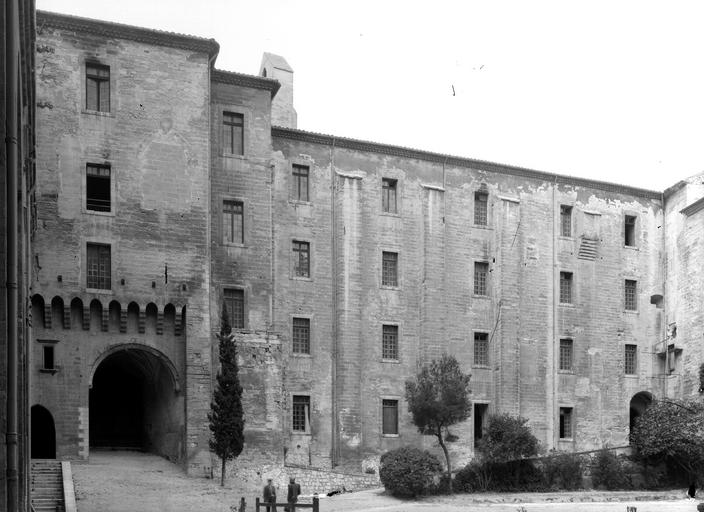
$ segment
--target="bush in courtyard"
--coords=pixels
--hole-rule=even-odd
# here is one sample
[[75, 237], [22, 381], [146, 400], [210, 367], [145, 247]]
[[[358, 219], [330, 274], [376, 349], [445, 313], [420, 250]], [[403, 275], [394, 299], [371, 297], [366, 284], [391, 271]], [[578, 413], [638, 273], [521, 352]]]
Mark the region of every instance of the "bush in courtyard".
[[456, 474], [454, 484], [456, 489], [465, 492], [483, 492], [490, 491], [505, 492], [528, 491], [539, 491], [546, 490], [543, 480], [543, 476], [540, 470], [532, 460], [520, 460], [504, 462], [474, 461], [467, 465]]
[[592, 484], [594, 488], [604, 488], [610, 490], [630, 489], [632, 487], [624, 466], [623, 460], [611, 451], [605, 449], [599, 451], [595, 456], [592, 463], [591, 473], [592, 477]]
[[550, 456], [542, 460], [542, 471], [544, 482], [547, 488], [553, 489], [572, 490], [582, 488], [583, 480], [583, 469], [584, 461], [581, 455], [570, 453], [562, 453], [552, 452]]
[[434, 477], [443, 469], [440, 462], [434, 455], [427, 451], [411, 447], [403, 447], [384, 453], [381, 458], [379, 476], [384, 487], [393, 495], [399, 497], [414, 497], [427, 492], [432, 489]]

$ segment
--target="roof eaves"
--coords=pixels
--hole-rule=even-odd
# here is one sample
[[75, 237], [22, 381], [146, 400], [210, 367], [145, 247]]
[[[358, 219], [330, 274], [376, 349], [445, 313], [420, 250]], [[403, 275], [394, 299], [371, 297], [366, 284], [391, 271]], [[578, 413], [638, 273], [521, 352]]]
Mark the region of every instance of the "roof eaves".
[[663, 197], [661, 192], [641, 188], [601, 181], [563, 175], [503, 164], [410, 148], [324, 134], [277, 126], [272, 126], [272, 136], [283, 138], [327, 145], [343, 148], [377, 153], [386, 155], [417, 159], [435, 163], [475, 169], [484, 171], [536, 179], [559, 184], [588, 187], [610, 192], [627, 194], [654, 200], [659, 200]]
[[704, 197], [699, 199], [691, 204], [680, 210], [680, 213], [685, 215], [690, 216], [704, 209]]
[[211, 59], [219, 53], [219, 44], [214, 39], [210, 39], [172, 32], [146, 28], [94, 19], [38, 10], [36, 14], [37, 32], [41, 33], [42, 28], [48, 27], [102, 36], [108, 38], [125, 39], [158, 46], [162, 46], [199, 52], [207, 53]]
[[278, 81], [274, 79], [257, 76], [216, 69], [213, 69], [211, 73], [211, 81], [219, 83], [229, 84], [258, 89], [269, 90], [272, 98], [276, 95], [281, 85]]

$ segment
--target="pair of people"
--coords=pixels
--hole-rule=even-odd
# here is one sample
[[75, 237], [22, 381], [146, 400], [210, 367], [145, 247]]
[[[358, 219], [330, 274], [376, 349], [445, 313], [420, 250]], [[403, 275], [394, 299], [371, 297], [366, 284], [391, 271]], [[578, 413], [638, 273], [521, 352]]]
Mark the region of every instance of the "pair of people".
[[[267, 480], [267, 484], [264, 488], [263, 494], [264, 502], [267, 506], [266, 508], [267, 512], [277, 512], [276, 505], [276, 489], [271, 478]], [[300, 485], [296, 483], [294, 478], [290, 478], [290, 482], [288, 486], [287, 506], [285, 508], [285, 512], [293, 511], [293, 505], [298, 501], [298, 497], [301, 492]]]

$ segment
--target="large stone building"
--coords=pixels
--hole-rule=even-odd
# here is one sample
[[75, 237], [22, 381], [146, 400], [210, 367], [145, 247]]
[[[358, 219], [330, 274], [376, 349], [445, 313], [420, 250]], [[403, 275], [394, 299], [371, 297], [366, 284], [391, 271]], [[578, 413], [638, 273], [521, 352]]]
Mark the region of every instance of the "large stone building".
[[226, 305], [239, 345], [246, 414], [246, 448], [234, 467], [243, 474], [275, 474], [283, 465], [361, 470], [375, 465], [381, 452], [405, 444], [435, 445], [415, 431], [403, 397], [405, 381], [421, 364], [449, 352], [472, 374], [473, 417], [452, 429], [452, 455], [459, 461], [470, 458], [489, 412], [521, 414], [547, 449], [580, 450], [627, 444], [629, 422], [655, 397], [695, 394], [704, 353], [697, 329], [704, 294], [697, 279], [704, 259], [704, 185], [700, 176], [660, 192], [298, 130], [293, 105], [293, 70], [282, 57], [265, 53], [258, 76], [216, 70], [216, 41], [40, 11], [37, 40], [37, 180], [38, 226], [33, 255], [31, 401], [38, 416], [32, 442], [42, 457], [87, 458], [94, 447], [119, 446], [147, 448], [183, 465], [191, 475], [209, 475], [215, 460], [209, 451], [207, 414], [217, 368], [217, 333], [221, 306]]

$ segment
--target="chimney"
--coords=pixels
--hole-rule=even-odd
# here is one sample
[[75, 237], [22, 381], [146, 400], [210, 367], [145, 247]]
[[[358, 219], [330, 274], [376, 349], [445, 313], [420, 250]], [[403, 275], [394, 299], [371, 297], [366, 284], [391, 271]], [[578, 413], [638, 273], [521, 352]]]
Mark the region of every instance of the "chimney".
[[281, 86], [272, 102], [271, 124], [275, 126], [280, 126], [290, 128], [297, 128], [297, 115], [293, 105], [293, 70], [283, 57], [273, 54], [265, 52], [263, 56], [259, 74], [264, 77], [275, 79], [280, 82]]

